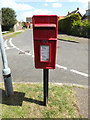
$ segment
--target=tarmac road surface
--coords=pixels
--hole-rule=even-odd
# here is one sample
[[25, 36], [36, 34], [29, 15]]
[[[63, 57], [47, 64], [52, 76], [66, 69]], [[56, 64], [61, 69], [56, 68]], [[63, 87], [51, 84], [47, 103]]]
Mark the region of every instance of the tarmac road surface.
[[[56, 69], [52, 70], [48, 70], [50, 71], [49, 77], [49, 81], [54, 83], [67, 83], [83, 85], [87, 86], [88, 84], [88, 39], [86, 38], [81, 38], [77, 37], [79, 43], [58, 40], [57, 49], [57, 60]], [[13, 82], [42, 82], [43, 80], [43, 73], [42, 75], [43, 70], [41, 69], [35, 69], [34, 64], [34, 57], [33, 46], [33, 42], [32, 29], [29, 30], [24, 32], [18, 35], [17, 36], [10, 39], [7, 39], [5, 42], [5, 47], [9, 65], [10, 69], [11, 67]], [[0, 58], [0, 81], [2, 81], [2, 64], [1, 55]], [[62, 36], [66, 36], [64, 35], [59, 35]]]

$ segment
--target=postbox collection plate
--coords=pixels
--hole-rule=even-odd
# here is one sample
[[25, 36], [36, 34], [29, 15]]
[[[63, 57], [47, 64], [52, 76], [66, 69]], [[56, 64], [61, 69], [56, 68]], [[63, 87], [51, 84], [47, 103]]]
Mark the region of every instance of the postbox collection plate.
[[50, 58], [50, 46], [48, 45], [41, 45], [40, 48], [41, 55], [40, 53], [41, 56], [40, 57], [41, 62], [45, 61], [43, 62], [49, 62]]

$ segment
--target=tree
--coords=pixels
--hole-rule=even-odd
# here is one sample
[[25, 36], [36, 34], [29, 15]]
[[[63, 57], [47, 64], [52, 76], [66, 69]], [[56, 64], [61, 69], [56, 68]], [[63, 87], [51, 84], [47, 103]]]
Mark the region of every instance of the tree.
[[15, 11], [11, 8], [4, 8], [0, 9], [2, 10], [2, 30], [4, 31], [8, 30], [7, 31], [13, 30], [13, 27], [16, 23], [16, 15]]

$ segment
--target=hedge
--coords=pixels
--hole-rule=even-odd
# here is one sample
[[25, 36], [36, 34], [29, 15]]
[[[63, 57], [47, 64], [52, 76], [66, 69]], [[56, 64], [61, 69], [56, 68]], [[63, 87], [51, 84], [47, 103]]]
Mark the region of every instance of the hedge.
[[58, 28], [59, 32], [70, 34], [71, 33], [71, 29], [74, 22], [78, 20], [81, 20], [81, 18], [78, 13], [77, 14], [73, 14], [64, 18], [64, 19], [59, 20], [59, 24], [58, 25], [59, 27]]
[[74, 35], [82, 37], [86, 37], [90, 38], [90, 22], [89, 24], [87, 20], [84, 21], [78, 21], [74, 22], [71, 30], [71, 34]]
[[58, 29], [59, 32], [72, 35], [86, 37], [90, 37], [89, 32], [90, 34], [90, 25], [87, 21], [87, 20], [82, 22], [81, 19], [81, 18], [77, 12], [77, 14], [73, 14], [65, 18], [60, 20], [59, 18]]

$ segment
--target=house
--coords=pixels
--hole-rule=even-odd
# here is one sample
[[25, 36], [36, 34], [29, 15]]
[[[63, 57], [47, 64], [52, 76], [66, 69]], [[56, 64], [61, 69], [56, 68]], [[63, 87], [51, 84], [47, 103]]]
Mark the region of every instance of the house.
[[32, 22], [32, 17], [26, 17], [26, 22]]
[[66, 17], [72, 14], [74, 14], [78, 13], [82, 19], [82, 14], [80, 12], [78, 7], [77, 9], [71, 12], [68, 12], [67, 16], [66, 14]]
[[28, 28], [32, 27], [32, 17], [26, 17], [27, 28]]
[[14, 26], [14, 30], [15, 32], [21, 30], [22, 30], [22, 26], [21, 26], [19, 21], [17, 20], [16, 19], [16, 24]]
[[83, 21], [87, 19], [88, 19], [89, 23], [90, 21], [90, 9], [86, 10], [86, 13], [82, 16], [81, 20]]
[[66, 16], [58, 16], [58, 19], [62, 19]]

